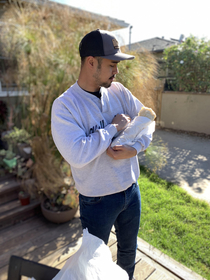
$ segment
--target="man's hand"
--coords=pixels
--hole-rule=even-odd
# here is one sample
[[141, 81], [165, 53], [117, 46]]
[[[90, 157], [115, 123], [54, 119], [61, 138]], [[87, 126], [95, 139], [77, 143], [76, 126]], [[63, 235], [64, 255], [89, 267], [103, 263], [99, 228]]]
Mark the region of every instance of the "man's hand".
[[131, 119], [128, 115], [122, 114], [118, 114], [113, 118], [112, 123], [113, 124], [116, 126], [118, 132], [119, 131], [120, 131], [124, 129], [129, 122], [130, 124]]
[[137, 153], [136, 149], [130, 146], [126, 145], [118, 145], [111, 148], [111, 146], [108, 147], [107, 152], [106, 150], [107, 155], [116, 160], [123, 159], [127, 159], [133, 157], [137, 155]]

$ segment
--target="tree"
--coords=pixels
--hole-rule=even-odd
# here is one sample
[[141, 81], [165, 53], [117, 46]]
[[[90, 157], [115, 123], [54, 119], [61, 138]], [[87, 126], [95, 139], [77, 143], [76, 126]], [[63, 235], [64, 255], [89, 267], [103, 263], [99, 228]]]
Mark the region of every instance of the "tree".
[[166, 68], [171, 70], [175, 79], [172, 83], [173, 90], [191, 92], [210, 92], [210, 41], [205, 41], [205, 39], [199, 39], [193, 36], [189, 36], [182, 44], [174, 46], [167, 48], [164, 52], [164, 59]]

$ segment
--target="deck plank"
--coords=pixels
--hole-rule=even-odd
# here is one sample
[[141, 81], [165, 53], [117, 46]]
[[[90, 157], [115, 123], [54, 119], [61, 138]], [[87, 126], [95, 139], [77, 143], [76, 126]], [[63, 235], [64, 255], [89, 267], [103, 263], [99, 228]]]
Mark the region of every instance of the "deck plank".
[[40, 232], [42, 234], [49, 232], [49, 225], [44, 224], [42, 225], [37, 225], [37, 227], [15, 236], [13, 238], [6, 241], [0, 245], [0, 255], [1, 255], [6, 252], [11, 250], [21, 243], [25, 243], [29, 241], [29, 242], [39, 236], [40, 236]]
[[[60, 225], [55, 224], [51, 223], [46, 223], [46, 225], [40, 227], [38, 231], [34, 229], [31, 233], [31, 238], [27, 239], [23, 239], [12, 248], [8, 251], [0, 255], [0, 268], [7, 264], [11, 255], [15, 255], [19, 256], [35, 261], [40, 261], [43, 257], [48, 255], [66, 245], [71, 241], [71, 237], [74, 235], [75, 240], [78, 236], [78, 228], [81, 227], [80, 221], [77, 219], [72, 219], [71, 223], [67, 223]], [[13, 243], [12, 240], [9, 242]]]
[[155, 270], [156, 269], [145, 261], [143, 260], [141, 260], [136, 264], [135, 269], [135, 276], [136, 280], [144, 280], [148, 278]]
[[108, 244], [107, 244], [109, 247], [113, 245], [115, 242], [116, 244], [116, 235], [112, 232], [111, 231], [110, 236], [108, 242]]
[[39, 226], [42, 225], [46, 224], [46, 219], [42, 218], [44, 217], [37, 216], [35, 216], [23, 222], [21, 222], [12, 227], [15, 230], [11, 230], [11, 227], [5, 228], [1, 230], [0, 239], [0, 247], [1, 245], [1, 244], [8, 241], [9, 240], [11, 240], [17, 236], [25, 233], [26, 232]]
[[40, 201], [38, 200], [32, 200], [30, 203], [30, 204], [23, 206], [20, 205], [19, 201], [17, 201], [13, 202], [13, 208], [12, 206], [11, 210], [4, 211], [6, 209], [4, 209], [2, 213], [0, 213], [0, 222], [2, 227], [5, 225], [3, 224], [8, 222], [6, 221], [15, 217], [17, 217], [15, 218], [23, 216], [23, 213], [27, 213], [31, 211], [35, 211], [33, 210], [40, 205]]
[[159, 270], [155, 270], [147, 279], [148, 280], [172, 280], [175, 278], [170, 277], [163, 273]]
[[57, 229], [54, 229], [54, 231], [51, 231], [46, 234], [43, 234], [32, 240], [32, 243], [34, 247], [34, 249], [24, 255], [24, 258], [35, 261], [36, 262], [40, 262], [46, 257], [53, 254], [54, 252], [58, 252], [57, 253], [58, 258], [62, 249], [67, 247], [71, 243], [79, 239], [82, 235], [82, 231], [80, 221], [77, 220], [79, 219], [74, 219], [71, 223], [67, 224], [66, 223], [62, 225], [57, 225]]
[[163, 267], [168, 271], [172, 273], [176, 276], [181, 279], [192, 280], [204, 280], [204, 278], [191, 270], [173, 259], [168, 256], [145, 241], [140, 238], [138, 238], [138, 250]]
[[[44, 264], [61, 269], [66, 262], [66, 260], [76, 252], [80, 248], [82, 241], [82, 229], [80, 221], [78, 217], [68, 223], [57, 225], [49, 222], [42, 217], [38, 216], [25, 221], [5, 229], [0, 230], [0, 250], [4, 253], [0, 255], [0, 280], [7, 280], [7, 274], [9, 259], [12, 254]], [[134, 275], [136, 279], [146, 280], [206, 280], [167, 256], [138, 237], [138, 247], [136, 257], [136, 263]], [[113, 259], [116, 263], [117, 255], [117, 245], [115, 232], [112, 230], [109, 240], [108, 245], [111, 251]]]
[[[153, 267], [154, 267], [155, 271], [152, 274], [156, 272], [159, 275], [158, 271], [159, 272], [163, 274], [167, 277], [169, 277], [166, 279], [180, 280], [180, 278], [176, 276], [167, 270], [159, 264], [141, 252], [137, 249], [137, 254], [139, 258], [140, 259], [145, 261]], [[134, 277], [135, 275], [135, 270], [134, 272]], [[150, 275], [148, 279], [151, 277]], [[137, 258], [136, 259], [137, 261]]]
[[[41, 263], [50, 266], [55, 267], [61, 269], [67, 260], [74, 254], [78, 251], [81, 246], [82, 242], [82, 236], [78, 238], [77, 238], [72, 242], [65, 246], [57, 250], [50, 254], [46, 257], [41, 259], [40, 262]], [[82, 231], [81, 229], [81, 233], [82, 235]]]
[[81, 226], [80, 220], [78, 219], [74, 219], [70, 221], [72, 222], [61, 224], [54, 224], [50, 223], [48, 232], [44, 234], [42, 234], [32, 240], [33, 245], [37, 247], [41, 247], [56, 239], [59, 240], [66, 240], [67, 236], [69, 236], [69, 234], [76, 234], [78, 230]]
[[115, 262], [117, 261], [117, 243], [114, 243], [113, 245], [109, 247], [112, 255], [112, 259], [114, 263]]
[[18, 200], [13, 200], [15, 201], [11, 201], [4, 204], [0, 206], [0, 215], [3, 215], [5, 212], [10, 211], [13, 209], [15, 209], [19, 207], [20, 205], [20, 201]]
[[8, 179], [4, 181], [0, 181], [0, 194], [3, 195], [5, 193], [11, 192], [10, 191], [15, 189], [20, 186], [20, 181], [15, 180], [12, 178], [8, 178]]
[[2, 268], [0, 268], [0, 280], [7, 280], [8, 269], [8, 265], [7, 265]]

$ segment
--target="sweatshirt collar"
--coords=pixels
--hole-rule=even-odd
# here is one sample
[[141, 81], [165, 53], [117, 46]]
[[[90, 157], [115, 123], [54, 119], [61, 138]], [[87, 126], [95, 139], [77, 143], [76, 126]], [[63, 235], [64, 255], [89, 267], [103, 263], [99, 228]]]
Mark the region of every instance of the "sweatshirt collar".
[[100, 99], [94, 95], [84, 90], [78, 85], [78, 81], [75, 81], [77, 82], [73, 85], [75, 88], [75, 90], [81, 94], [85, 95], [85, 96], [94, 100], [96, 100], [96, 99], [100, 102], [101, 102], [102, 107], [102, 111], [103, 113], [108, 111], [110, 106], [109, 105], [108, 89], [107, 89], [103, 87], [102, 86], [100, 90], [101, 94], [101, 99]]

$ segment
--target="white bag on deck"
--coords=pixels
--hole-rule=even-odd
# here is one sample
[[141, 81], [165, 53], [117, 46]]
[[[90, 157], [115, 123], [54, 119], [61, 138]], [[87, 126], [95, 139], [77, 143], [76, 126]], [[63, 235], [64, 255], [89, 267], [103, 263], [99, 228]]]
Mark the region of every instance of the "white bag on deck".
[[82, 244], [79, 250], [72, 256], [67, 260], [64, 266], [56, 276], [51, 280], [114, 280], [118, 279], [123, 280], [129, 280], [128, 275], [126, 271], [125, 271], [112, 261], [112, 257], [111, 252], [108, 246], [102, 240], [95, 236], [89, 233], [86, 228], [83, 232], [83, 237]]

